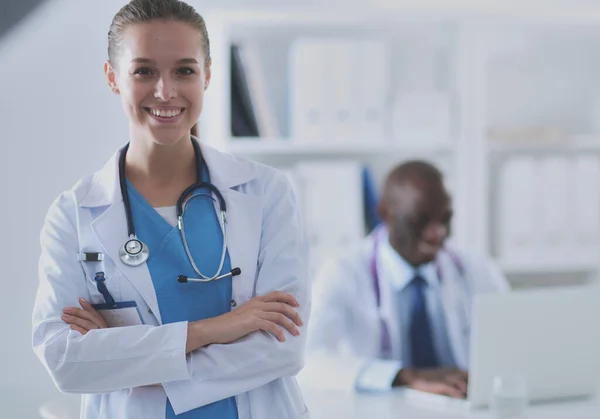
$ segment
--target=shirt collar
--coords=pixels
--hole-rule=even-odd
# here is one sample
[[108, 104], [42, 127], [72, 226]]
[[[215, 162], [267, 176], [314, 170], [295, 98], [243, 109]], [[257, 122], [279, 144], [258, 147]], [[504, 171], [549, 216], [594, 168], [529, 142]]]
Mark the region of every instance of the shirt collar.
[[377, 239], [379, 240], [378, 255], [378, 267], [381, 272], [383, 277], [391, 284], [392, 288], [398, 291], [402, 290], [407, 286], [417, 273], [423, 277], [429, 286], [437, 286], [438, 280], [434, 262], [422, 265], [416, 269], [411, 265], [393, 249], [389, 242], [387, 230], [384, 230]]

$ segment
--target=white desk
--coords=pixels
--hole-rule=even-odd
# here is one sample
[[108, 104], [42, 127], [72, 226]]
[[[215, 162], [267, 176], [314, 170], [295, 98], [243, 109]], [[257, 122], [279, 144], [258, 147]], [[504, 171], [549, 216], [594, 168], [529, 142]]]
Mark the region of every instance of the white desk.
[[[493, 415], [488, 411], [483, 410], [470, 413], [462, 413], [453, 408], [440, 409], [436, 410], [430, 406], [426, 407], [422, 405], [418, 406], [416, 402], [407, 402], [401, 390], [375, 394], [365, 394], [337, 391], [317, 391], [305, 390], [303, 394], [307, 405], [311, 413], [311, 419], [443, 419], [492, 419]], [[527, 419], [600, 419], [600, 402], [591, 400], [574, 402], [554, 403], [533, 406], [528, 409]], [[60, 399], [46, 405], [41, 409], [44, 414], [37, 416], [46, 419], [75, 419], [79, 417], [79, 398], [75, 396], [68, 396], [62, 395]]]
[[[338, 391], [308, 391], [304, 390], [304, 397], [311, 414], [311, 419], [427, 419], [491, 419], [495, 416], [488, 410], [481, 410], [473, 412], [461, 412], [458, 408], [436, 409], [431, 407], [419, 406], [417, 402], [407, 402], [401, 390], [386, 393], [372, 394], [354, 393]], [[600, 400], [582, 400], [565, 402], [548, 403], [530, 406], [527, 412], [527, 419], [600, 419]]]

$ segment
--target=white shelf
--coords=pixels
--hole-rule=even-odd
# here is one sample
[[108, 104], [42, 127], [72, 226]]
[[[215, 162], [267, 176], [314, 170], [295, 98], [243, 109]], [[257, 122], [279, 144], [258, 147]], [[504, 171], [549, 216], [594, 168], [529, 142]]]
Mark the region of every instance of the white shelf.
[[597, 270], [600, 265], [591, 261], [585, 262], [570, 262], [566, 263], [561, 261], [551, 261], [553, 260], [540, 261], [522, 262], [503, 260], [499, 260], [498, 263], [503, 273], [509, 275], [541, 274], [572, 273], [589, 272]]
[[226, 143], [226, 150], [232, 154], [251, 155], [279, 155], [310, 154], [378, 154], [395, 153], [418, 154], [428, 154], [447, 153], [453, 151], [453, 146], [451, 142], [440, 144], [399, 143], [395, 142], [341, 142], [321, 141], [302, 142], [289, 139], [245, 138], [235, 138]]
[[406, 14], [400, 13], [391, 13], [375, 8], [364, 9], [359, 12], [350, 9], [341, 14], [336, 8], [326, 5], [324, 9], [319, 8], [318, 11], [297, 10], [275, 11], [259, 10], [255, 9], [245, 10], [218, 11], [210, 14], [208, 22], [218, 20], [225, 23], [230, 27], [245, 29], [252, 28], [274, 28], [279, 30], [288, 27], [340, 29], [338, 28], [380, 28], [384, 25], [398, 25], [399, 22], [407, 24], [434, 24], [461, 17], [461, 13], [431, 13], [430, 11], [413, 9]]
[[522, 153], [556, 152], [567, 153], [572, 152], [576, 153], [581, 152], [600, 152], [600, 136], [584, 135], [586, 136], [577, 136], [570, 140], [546, 142], [542, 141], [536, 142], [533, 141], [524, 143], [504, 143], [496, 141], [490, 141], [488, 148], [490, 152], [499, 154]]
[[534, 0], [529, 2], [520, 1], [517, 8], [514, 2], [477, 2], [462, 0], [445, 3], [433, 0], [421, 2], [402, 2], [387, 0], [377, 0], [359, 12], [348, 10], [340, 14], [334, 6], [309, 10], [286, 10], [274, 11], [251, 9], [213, 11], [210, 21], [216, 16], [226, 21], [229, 25], [260, 26], [270, 26], [274, 27], [287, 25], [316, 26], [366, 26], [409, 21], [421, 23], [425, 22], [453, 20], [458, 21], [469, 19], [484, 24], [491, 22], [546, 24], [556, 26], [563, 24], [594, 25], [600, 22], [600, 11], [594, 7], [575, 7], [567, 2], [563, 5], [552, 5]]

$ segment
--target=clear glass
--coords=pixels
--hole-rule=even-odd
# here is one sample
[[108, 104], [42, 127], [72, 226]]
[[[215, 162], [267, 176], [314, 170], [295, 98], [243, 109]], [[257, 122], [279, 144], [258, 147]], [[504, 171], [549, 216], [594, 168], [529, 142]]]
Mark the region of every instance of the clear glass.
[[495, 417], [499, 419], [522, 419], [526, 417], [526, 411], [529, 404], [529, 397], [526, 379], [523, 375], [516, 374], [512, 375], [507, 375], [497, 376], [494, 378], [491, 398], [490, 403], [490, 407]]

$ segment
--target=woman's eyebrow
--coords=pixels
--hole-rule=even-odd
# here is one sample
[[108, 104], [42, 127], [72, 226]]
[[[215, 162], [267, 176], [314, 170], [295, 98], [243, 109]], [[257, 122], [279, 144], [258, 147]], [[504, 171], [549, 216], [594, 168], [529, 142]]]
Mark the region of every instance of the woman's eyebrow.
[[[147, 58], [134, 58], [135, 59], [131, 60], [132, 63], [151, 64], [155, 64], [155, 61]], [[200, 62], [194, 58], [184, 58], [177, 61], [178, 64], [197, 64]]]

